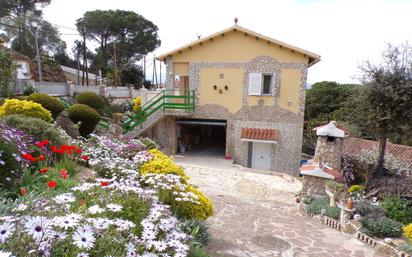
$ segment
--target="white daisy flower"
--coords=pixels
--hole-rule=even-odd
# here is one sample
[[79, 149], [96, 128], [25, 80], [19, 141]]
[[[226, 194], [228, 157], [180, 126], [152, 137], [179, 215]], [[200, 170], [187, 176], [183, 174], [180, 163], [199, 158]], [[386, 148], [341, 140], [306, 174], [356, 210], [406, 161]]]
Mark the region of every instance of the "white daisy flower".
[[53, 231], [55, 232], [51, 233], [50, 239], [51, 238], [58, 241], [61, 240], [65, 239], [67, 236], [68, 235], [64, 232]]
[[89, 206], [88, 210], [90, 214], [94, 214], [101, 213], [105, 210], [98, 205], [94, 205], [90, 207]]
[[0, 257], [13, 257], [11, 252], [8, 252], [0, 251]]
[[28, 206], [25, 204], [20, 204], [12, 211], [22, 211], [26, 210]]
[[82, 252], [78, 254], [77, 257], [89, 257], [89, 254], [84, 252]]
[[76, 199], [72, 193], [66, 193], [58, 195], [52, 199], [58, 204], [62, 204], [71, 203], [75, 201]]
[[68, 216], [60, 217], [56, 217], [53, 219], [53, 223], [54, 225], [65, 229], [66, 230], [70, 228], [72, 228], [76, 227], [79, 223], [79, 221], [72, 218], [67, 215]]
[[107, 209], [113, 212], [117, 212], [121, 211], [123, 207], [121, 205], [115, 204], [108, 204], [106, 207]]
[[0, 243], [5, 243], [6, 239], [13, 233], [14, 229], [14, 225], [11, 223], [6, 222], [0, 225]]
[[30, 217], [25, 224], [25, 231], [33, 237], [36, 241], [40, 241], [43, 239], [47, 238], [51, 233], [52, 232], [51, 227], [52, 220], [51, 220], [46, 217], [36, 216], [38, 217]]
[[92, 223], [94, 228], [98, 230], [102, 230], [106, 229], [111, 225], [111, 221], [109, 219], [101, 218], [90, 218], [86, 220], [91, 223]]
[[94, 245], [95, 240], [96, 240], [90, 228], [92, 228], [89, 226], [88, 228], [86, 224], [85, 226], [79, 227], [73, 235], [72, 239], [73, 239], [74, 242], [72, 243], [78, 247], [83, 249], [83, 248], [87, 250], [92, 248]]

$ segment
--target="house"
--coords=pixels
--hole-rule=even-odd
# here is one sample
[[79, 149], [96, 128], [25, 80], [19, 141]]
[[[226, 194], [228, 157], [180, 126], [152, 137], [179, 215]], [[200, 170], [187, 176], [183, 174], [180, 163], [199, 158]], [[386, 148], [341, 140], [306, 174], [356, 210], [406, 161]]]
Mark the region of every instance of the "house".
[[[81, 85], [83, 77], [83, 73], [82, 69], [78, 70], [70, 67], [61, 65], [61, 68], [64, 73], [64, 74], [68, 81], [72, 81], [73, 83], [77, 85]], [[97, 75], [89, 72], [88, 74], [88, 78], [89, 82], [88, 85], [100, 85], [100, 76]], [[86, 86], [86, 81], [84, 83]], [[79, 81], [78, 83], [78, 79], [79, 77]]]
[[[218, 154], [246, 167], [284, 172], [295, 176], [299, 175], [299, 164], [301, 151], [306, 81], [308, 68], [320, 60], [320, 56], [316, 54], [257, 33], [235, 24], [235, 25], [159, 56], [158, 59], [166, 63], [166, 90], [163, 96], [169, 102], [162, 113], [141, 123], [134, 135], [141, 134], [153, 137], [171, 154], [182, 152], [197, 152], [203, 154]], [[193, 108], [178, 111], [190, 102]]]
[[17, 75], [17, 80], [27, 80], [31, 79], [30, 66], [31, 59], [28, 57], [10, 48], [8, 48], [0, 44], [0, 50], [2, 51], [6, 51], [10, 52], [13, 58], [14, 62], [18, 65], [17, 68], [17, 72], [16, 77]]

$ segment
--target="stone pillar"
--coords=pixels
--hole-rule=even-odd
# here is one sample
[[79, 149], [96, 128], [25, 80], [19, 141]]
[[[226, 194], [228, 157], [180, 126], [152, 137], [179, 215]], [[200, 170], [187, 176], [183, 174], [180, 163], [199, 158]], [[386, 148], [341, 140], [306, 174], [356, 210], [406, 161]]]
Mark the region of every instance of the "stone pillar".
[[104, 86], [99, 86], [99, 95], [103, 97], [107, 97], [107, 88]]
[[170, 56], [166, 61], [166, 74], [165, 89], [173, 90], [174, 86], [174, 82], [175, 78], [174, 77], [174, 72], [173, 61]]
[[351, 218], [352, 213], [356, 210], [352, 209], [348, 209], [345, 205], [339, 204], [338, 206], [340, 209], [340, 223], [343, 231], [344, 230], [345, 230], [348, 225], [349, 225], [349, 221]]
[[74, 86], [75, 87], [73, 83], [71, 82], [67, 84], [67, 95], [73, 97], [74, 95], [75, 90]]

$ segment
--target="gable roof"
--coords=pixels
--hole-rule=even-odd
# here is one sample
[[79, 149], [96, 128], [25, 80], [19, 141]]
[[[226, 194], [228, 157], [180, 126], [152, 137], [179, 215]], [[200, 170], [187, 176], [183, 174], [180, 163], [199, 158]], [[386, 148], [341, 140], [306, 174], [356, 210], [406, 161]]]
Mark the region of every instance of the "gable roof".
[[28, 61], [32, 60], [29, 57], [22, 54], [10, 48], [8, 48], [2, 45], [0, 45], [0, 50], [6, 51], [10, 52], [15, 60]]
[[[346, 156], [352, 157], [356, 159], [363, 151], [372, 151], [379, 148], [379, 142], [371, 140], [362, 139], [353, 137], [347, 137], [343, 142], [343, 154]], [[397, 144], [389, 143], [388, 141], [386, 149], [386, 153], [390, 153], [393, 157], [399, 161], [401, 161], [408, 165], [412, 166], [412, 146], [401, 145]]]
[[235, 24], [235, 25], [223, 30], [208, 36], [199, 39], [183, 46], [176, 49], [163, 54], [157, 57], [158, 60], [165, 61], [169, 57], [181, 51], [202, 43], [229, 32], [235, 31], [239, 31], [251, 36], [267, 41], [268, 43], [272, 43], [299, 53], [303, 54], [309, 58], [309, 66], [310, 66], [320, 61], [320, 56], [316, 54], [306, 50], [299, 48], [278, 40], [268, 37], [258, 33]]

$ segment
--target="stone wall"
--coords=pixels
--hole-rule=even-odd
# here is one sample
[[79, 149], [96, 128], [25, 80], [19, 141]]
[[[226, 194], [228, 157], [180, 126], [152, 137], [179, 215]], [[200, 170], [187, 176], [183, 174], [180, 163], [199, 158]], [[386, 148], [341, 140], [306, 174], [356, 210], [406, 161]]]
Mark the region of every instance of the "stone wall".
[[329, 179], [311, 176], [303, 176], [302, 183], [302, 189], [300, 194], [304, 195], [311, 194], [322, 195], [326, 195], [325, 183], [330, 180]]
[[341, 166], [341, 161], [343, 146], [343, 139], [341, 138], [334, 138], [334, 141], [328, 141], [328, 137], [324, 136], [318, 136], [315, 153], [314, 160], [317, 162], [321, 162], [327, 164], [329, 167], [340, 170]]

